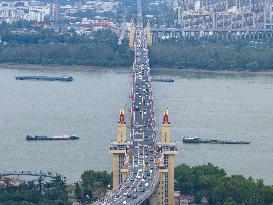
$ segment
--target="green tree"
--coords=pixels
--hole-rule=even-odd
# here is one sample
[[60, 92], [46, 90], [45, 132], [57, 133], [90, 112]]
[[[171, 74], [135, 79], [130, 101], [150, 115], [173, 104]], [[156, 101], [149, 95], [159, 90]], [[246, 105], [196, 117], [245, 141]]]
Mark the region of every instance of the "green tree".
[[78, 201], [82, 201], [82, 190], [78, 182], [77, 181], [75, 188], [75, 194], [76, 198]]

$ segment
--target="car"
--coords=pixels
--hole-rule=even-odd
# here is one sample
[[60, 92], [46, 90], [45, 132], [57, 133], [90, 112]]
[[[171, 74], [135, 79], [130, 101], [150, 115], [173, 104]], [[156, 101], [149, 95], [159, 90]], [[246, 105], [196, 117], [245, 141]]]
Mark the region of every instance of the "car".
[[146, 187], [149, 186], [148, 182], [147, 184], [146, 182], [144, 186]]
[[143, 188], [139, 191], [144, 192], [146, 190]]
[[135, 193], [132, 197], [132, 199], [136, 199], [137, 197], [137, 195]]
[[125, 205], [128, 203], [125, 201], [124, 200], [122, 204]]
[[127, 195], [127, 198], [130, 198], [131, 196], [131, 194], [129, 192]]

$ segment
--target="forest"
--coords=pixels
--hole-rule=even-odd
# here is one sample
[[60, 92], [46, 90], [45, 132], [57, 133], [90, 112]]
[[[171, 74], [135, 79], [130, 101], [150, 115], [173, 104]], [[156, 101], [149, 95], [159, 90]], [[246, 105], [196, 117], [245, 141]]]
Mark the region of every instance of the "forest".
[[[45, 30], [34, 33], [27, 33], [21, 34], [9, 32], [9, 27], [1, 26], [7, 31], [2, 34], [2, 45], [5, 41], [5, 45], [0, 46], [0, 63], [34, 64], [45, 65], [76, 65], [106, 67], [131, 67], [133, 60], [133, 52], [128, 49], [128, 39], [123, 40], [122, 44], [118, 44], [118, 36], [110, 30], [106, 29], [97, 31], [92, 38], [81, 36], [77, 36], [72, 30], [70, 34], [58, 34], [49, 30]], [[243, 71], [262, 71], [273, 70], [273, 41], [250, 41], [238, 40], [230, 42], [212, 41], [201, 41], [169, 39], [160, 42], [154, 45], [150, 49], [150, 65], [155, 68], [158, 67], [184, 69], [220, 70]], [[24, 28], [29, 26], [26, 22], [15, 26]]]
[[205, 165], [195, 166], [192, 167], [185, 164], [180, 165], [175, 168], [175, 179], [176, 181], [175, 186], [176, 190], [179, 190], [181, 194], [185, 194], [194, 195], [196, 203], [200, 203], [202, 197], [207, 197], [210, 205], [259, 205], [273, 205], [273, 186], [265, 186], [262, 180], [255, 180], [251, 178], [252, 177], [247, 178], [241, 175], [236, 175], [228, 176], [224, 170], [210, 164]]

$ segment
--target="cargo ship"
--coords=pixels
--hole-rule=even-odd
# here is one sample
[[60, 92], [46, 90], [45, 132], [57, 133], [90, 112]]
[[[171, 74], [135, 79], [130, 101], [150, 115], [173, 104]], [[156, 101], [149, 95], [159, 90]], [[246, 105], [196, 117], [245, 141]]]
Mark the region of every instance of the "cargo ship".
[[27, 135], [26, 138], [27, 141], [36, 141], [41, 140], [39, 141], [52, 140], [79, 140], [79, 137], [75, 135], [68, 135], [52, 136], [47, 136], [31, 135]]
[[68, 76], [67, 75], [59, 77], [41, 76], [18, 76], [14, 78], [17, 80], [35, 80], [50, 81], [73, 81], [73, 77], [72, 76]]
[[184, 137], [183, 139], [183, 143], [196, 144], [202, 144], [200, 143], [207, 144], [249, 144], [252, 142], [242, 141], [236, 141], [220, 140], [214, 140], [216, 139], [210, 140], [202, 140], [201, 138], [197, 137]]
[[165, 82], [174, 82], [174, 79], [172, 78], [166, 79], [162, 79], [158, 78], [160, 79], [152, 79], [152, 81]]

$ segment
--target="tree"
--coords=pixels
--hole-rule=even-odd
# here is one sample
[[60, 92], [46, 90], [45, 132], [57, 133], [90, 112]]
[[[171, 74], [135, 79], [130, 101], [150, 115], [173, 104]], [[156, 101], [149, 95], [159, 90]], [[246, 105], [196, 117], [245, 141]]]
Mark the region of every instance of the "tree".
[[200, 192], [196, 192], [198, 193], [195, 193], [194, 198], [194, 202], [197, 203], [201, 203], [202, 199], [202, 194]]
[[76, 183], [75, 192], [76, 198], [78, 201], [82, 201], [82, 191], [81, 187], [80, 187], [78, 182]]
[[233, 199], [232, 197], [228, 197], [225, 201], [223, 205], [236, 205], [236, 203]]

